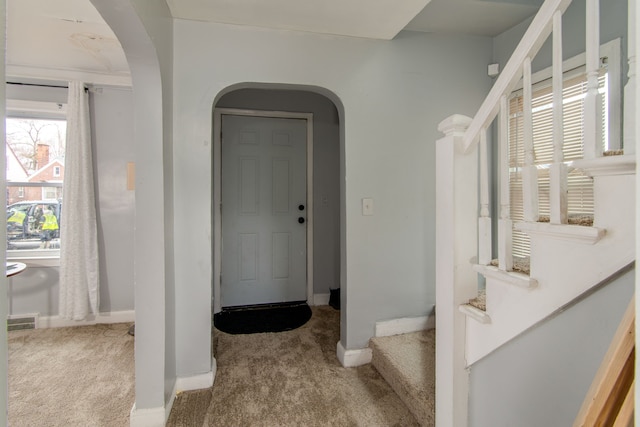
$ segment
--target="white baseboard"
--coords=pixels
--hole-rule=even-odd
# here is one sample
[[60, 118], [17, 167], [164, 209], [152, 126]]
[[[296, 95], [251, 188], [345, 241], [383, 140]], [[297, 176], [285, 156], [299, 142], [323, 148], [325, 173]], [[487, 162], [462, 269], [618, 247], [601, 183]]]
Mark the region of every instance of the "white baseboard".
[[178, 393], [185, 391], [205, 389], [212, 387], [215, 377], [217, 370], [217, 366], [216, 359], [212, 357], [211, 370], [206, 373], [193, 376], [185, 377], [178, 377], [176, 383], [176, 388]]
[[130, 323], [135, 321], [135, 310], [128, 310], [124, 311], [99, 313], [97, 316], [90, 314], [83, 320], [71, 320], [63, 318], [59, 316], [45, 316], [39, 317], [36, 328], [51, 328], [62, 327], [81, 326], [99, 324], [122, 323]]
[[340, 340], [337, 344], [337, 348], [336, 352], [339, 360], [343, 367], [355, 367], [367, 364], [371, 362], [372, 358], [372, 351], [370, 348], [352, 349], [348, 350], [344, 348]]
[[375, 326], [375, 337], [382, 337], [414, 332], [435, 328], [435, 315], [430, 315], [429, 316], [409, 317], [377, 322]]
[[329, 293], [323, 293], [321, 294], [314, 294], [313, 297], [313, 304], [314, 306], [325, 305], [329, 305], [330, 295]]
[[157, 407], [137, 410], [135, 402], [130, 413], [130, 427], [164, 427], [169, 417], [177, 392], [177, 380], [170, 395], [169, 400], [164, 407]]
[[161, 427], [165, 426], [166, 420], [166, 412], [165, 407], [157, 407], [137, 410], [135, 402], [130, 413], [130, 427]]

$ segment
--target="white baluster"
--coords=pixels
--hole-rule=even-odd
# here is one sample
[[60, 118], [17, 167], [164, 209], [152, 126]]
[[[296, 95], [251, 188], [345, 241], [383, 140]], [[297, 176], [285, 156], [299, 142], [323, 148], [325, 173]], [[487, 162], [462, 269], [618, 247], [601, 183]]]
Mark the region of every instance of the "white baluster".
[[513, 268], [512, 241], [512, 232], [513, 228], [512, 221], [510, 217], [510, 180], [509, 157], [509, 150], [508, 127], [509, 113], [507, 97], [503, 95], [500, 100], [499, 125], [498, 131], [499, 157], [500, 215], [498, 222], [498, 251], [499, 269], [510, 272]]
[[480, 216], [478, 220], [478, 232], [479, 238], [478, 259], [478, 263], [482, 265], [487, 265], [491, 262], [492, 256], [492, 243], [491, 220], [489, 206], [489, 171], [487, 147], [487, 131], [484, 127], [480, 133], [479, 150], [480, 160], [479, 158], [480, 177]]
[[624, 154], [632, 154], [636, 152], [636, 137], [635, 132], [636, 114], [636, 16], [636, 0], [628, 0], [628, 62], [629, 66], [628, 73], [628, 81], [624, 89], [624, 126], [623, 130]]
[[600, 96], [598, 92], [598, 72], [600, 64], [599, 45], [599, 0], [586, 0], [586, 56], [587, 90], [584, 106], [584, 158], [591, 159], [602, 156], [602, 134], [601, 103]]
[[533, 141], [532, 100], [531, 63], [531, 58], [527, 57], [523, 64], [523, 130], [524, 166], [522, 170], [523, 186], [523, 197], [524, 217], [525, 221], [535, 222], [539, 220], [538, 197], [538, 173], [535, 164], [535, 155]]
[[550, 222], [556, 224], [563, 224], [567, 223], [567, 168], [564, 163], [563, 146], [563, 68], [562, 45], [562, 13], [558, 11], [554, 14], [553, 21], [553, 45], [552, 68], [553, 112], [553, 127], [552, 131], [553, 139], [553, 163], [550, 168]]

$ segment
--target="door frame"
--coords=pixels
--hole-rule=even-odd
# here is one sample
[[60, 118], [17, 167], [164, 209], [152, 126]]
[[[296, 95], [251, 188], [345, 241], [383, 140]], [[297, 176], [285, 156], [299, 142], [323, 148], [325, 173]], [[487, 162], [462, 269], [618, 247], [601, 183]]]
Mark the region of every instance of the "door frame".
[[213, 249], [214, 253], [213, 280], [213, 302], [214, 314], [222, 310], [221, 304], [222, 244], [222, 235], [221, 200], [222, 195], [221, 178], [222, 165], [221, 150], [221, 137], [222, 133], [221, 124], [223, 115], [234, 115], [238, 116], [295, 119], [302, 119], [306, 121], [307, 154], [306, 159], [307, 181], [307, 217], [306, 240], [307, 251], [306, 268], [306, 285], [307, 303], [313, 306], [313, 113], [307, 113], [225, 108], [214, 108], [214, 118], [213, 129], [214, 133], [213, 160], [213, 189], [214, 243]]

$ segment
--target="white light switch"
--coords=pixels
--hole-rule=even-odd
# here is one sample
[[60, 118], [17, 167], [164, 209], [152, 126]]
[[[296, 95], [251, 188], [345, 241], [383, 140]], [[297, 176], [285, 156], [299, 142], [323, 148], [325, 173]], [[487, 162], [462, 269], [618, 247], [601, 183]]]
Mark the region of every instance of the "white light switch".
[[362, 215], [365, 216], [370, 216], [374, 214], [373, 198], [363, 198], [362, 201]]

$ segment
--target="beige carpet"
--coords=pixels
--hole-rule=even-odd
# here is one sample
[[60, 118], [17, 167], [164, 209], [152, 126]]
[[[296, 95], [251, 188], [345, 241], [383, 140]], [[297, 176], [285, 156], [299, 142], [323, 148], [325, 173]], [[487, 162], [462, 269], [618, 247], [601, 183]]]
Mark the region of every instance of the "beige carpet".
[[[312, 319], [301, 328], [289, 332], [247, 335], [230, 335], [216, 331], [214, 337], [218, 369], [214, 387], [208, 390], [182, 393], [177, 396], [167, 426], [211, 426], [417, 426], [416, 421], [401, 401], [371, 365], [346, 369], [341, 366], [336, 357], [336, 345], [339, 339], [339, 312], [327, 306], [314, 307]], [[9, 332], [9, 425], [13, 427], [101, 426], [116, 427], [129, 426], [129, 413], [134, 401], [133, 337], [127, 335], [129, 324], [79, 327]]]
[[9, 425], [13, 427], [101, 426], [116, 427], [129, 425], [129, 413], [134, 402], [134, 387], [133, 338], [126, 333], [131, 324], [114, 324], [64, 328], [13, 331], [8, 333], [9, 357], [9, 411], [8, 415]]
[[402, 399], [422, 425], [431, 427], [435, 426], [435, 329], [415, 332], [392, 336], [373, 338], [370, 344], [373, 355], [372, 363]]
[[230, 335], [215, 330], [214, 340], [218, 370], [212, 390], [181, 393], [176, 399], [167, 426], [356, 426], [417, 426], [417, 422], [390, 387], [371, 365], [346, 369], [341, 366], [336, 357], [336, 345], [339, 339], [339, 312], [327, 306], [313, 307], [313, 315], [310, 321], [302, 327], [290, 332], [243, 335]]

